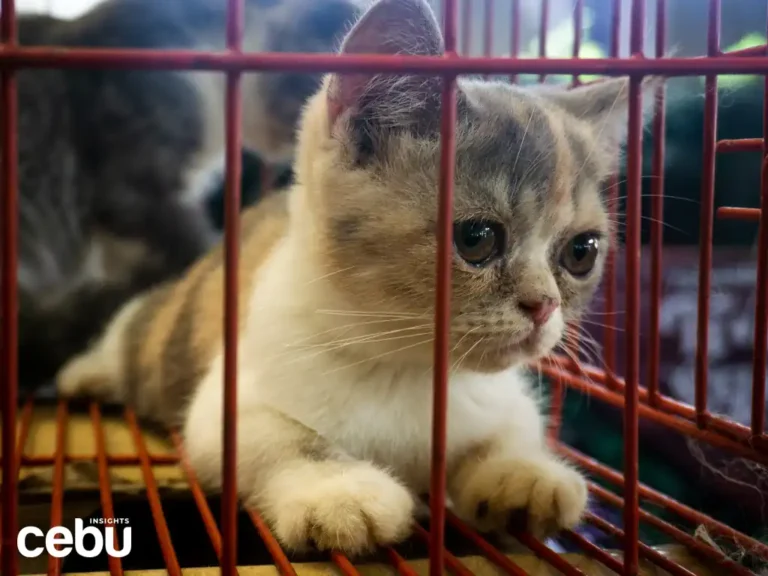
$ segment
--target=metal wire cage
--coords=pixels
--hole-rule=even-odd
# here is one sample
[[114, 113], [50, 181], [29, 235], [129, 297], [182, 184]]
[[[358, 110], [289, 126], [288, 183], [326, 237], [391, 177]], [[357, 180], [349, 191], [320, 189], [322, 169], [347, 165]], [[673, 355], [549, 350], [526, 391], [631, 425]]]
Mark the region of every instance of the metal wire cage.
[[[17, 116], [16, 71], [22, 68], [79, 67], [210, 70], [226, 74], [225, 326], [223, 470], [222, 514], [219, 528], [186, 460], [178, 434], [172, 433], [175, 455], [154, 454], [149, 448], [129, 407], [124, 414], [136, 447], [136, 456], [107, 455], [100, 406], [92, 404], [89, 411], [96, 444], [93, 455], [65, 455], [63, 438], [68, 416], [67, 402], [59, 402], [56, 415], [57, 444], [51, 457], [31, 457], [23, 454], [34, 412], [32, 399], [17, 407], [17, 322], [2, 322], [2, 547], [0, 551], [3, 575], [19, 574], [16, 541], [18, 526], [18, 474], [22, 466], [53, 465], [52, 526], [61, 523], [64, 463], [89, 460], [98, 463], [101, 503], [106, 516], [114, 514], [108, 471], [112, 466], [140, 465], [167, 573], [181, 575], [181, 568], [172, 544], [152, 466], [180, 462], [224, 574], [236, 574], [238, 528], [235, 483], [235, 426], [238, 300], [238, 249], [241, 172], [241, 112], [240, 77], [243, 72], [276, 70], [346, 72], [432, 73], [443, 77], [434, 388], [434, 412], [430, 531], [417, 527], [415, 535], [429, 544], [429, 574], [441, 575], [444, 567], [457, 576], [471, 574], [469, 567], [445, 548], [446, 524], [474, 544], [491, 563], [508, 574], [525, 574], [524, 569], [444, 509], [449, 304], [456, 107], [456, 76], [462, 74], [509, 75], [514, 82], [519, 74], [552, 75], [631, 75], [627, 154], [626, 245], [622, 261], [611, 257], [606, 275], [605, 310], [609, 325], [618, 306], [615, 274], [623, 264], [626, 277], [624, 375], [617, 374], [617, 346], [612, 324], [606, 327], [604, 358], [606, 371], [572, 362], [546, 363], [541, 367], [553, 382], [551, 433], [556, 441], [564, 387], [576, 388], [623, 410], [624, 471], [616, 472], [555, 441], [558, 450], [599, 480], [621, 489], [623, 498], [593, 482], [592, 496], [623, 510], [623, 530], [590, 513], [586, 520], [624, 543], [622, 555], [609, 554], [574, 532], [567, 536], [610, 573], [637, 575], [643, 559], [676, 576], [694, 572], [640, 541], [639, 522], [647, 522], [719, 568], [721, 574], [752, 574], [749, 570], [679, 528], [644, 511], [640, 501], [672, 510], [689, 527], [704, 526], [711, 535], [726, 538], [768, 561], [768, 546], [639, 483], [639, 419], [645, 418], [758, 463], [768, 465], [768, 437], [764, 431], [766, 364], [768, 341], [768, 224], [759, 208], [723, 207], [717, 215], [760, 223], [755, 314], [751, 427], [712, 414], [707, 407], [708, 324], [714, 217], [714, 162], [717, 151], [758, 151], [768, 159], [768, 98], [765, 102], [764, 138], [735, 141], [716, 141], [717, 74], [768, 74], [768, 49], [764, 46], [725, 54], [719, 47], [721, 0], [708, 0], [708, 52], [701, 58], [664, 58], [666, 0], [656, 0], [655, 59], [644, 56], [646, 0], [631, 1], [630, 58], [619, 58], [621, 0], [611, 0], [613, 18], [610, 58], [580, 59], [583, 0], [575, 0], [573, 58], [545, 58], [548, 0], [542, 0], [539, 58], [520, 58], [520, 1], [512, 0], [510, 57], [491, 57], [495, 1], [484, 0], [483, 57], [464, 57], [470, 42], [470, 4], [476, 0], [443, 0], [441, 10], [446, 49], [444, 57], [331, 56], [315, 54], [242, 53], [244, 0], [228, 0], [227, 51], [213, 54], [178, 50], [53, 50], [18, 47], [15, 0], [2, 0], [0, 64], [2, 127], [2, 318], [14, 318], [17, 307]], [[640, 332], [631, 328], [640, 325], [640, 252], [642, 141], [640, 82], [646, 76], [706, 76], [704, 174], [702, 187], [695, 403], [692, 407], [665, 396], [659, 389], [659, 303], [661, 295], [663, 170], [664, 90], [660, 89], [652, 129], [654, 138], [651, 243], [651, 322], [647, 387], [640, 387]], [[570, 575], [589, 573], [524, 533], [519, 541], [560, 573]], [[247, 512], [282, 575], [297, 574], [256, 510]], [[416, 572], [394, 548], [384, 551], [393, 568], [405, 576]], [[346, 575], [358, 574], [354, 565], [341, 554], [333, 553], [330, 560]], [[761, 203], [768, 202], [768, 162], [763, 161]], [[61, 574], [61, 558], [49, 558], [48, 573]], [[617, 209], [618, 182], [614, 177], [610, 189], [611, 207]], [[117, 575], [123, 571], [119, 558], [109, 558], [110, 573]], [[460, 23], [463, 27], [461, 51], [457, 44]]]

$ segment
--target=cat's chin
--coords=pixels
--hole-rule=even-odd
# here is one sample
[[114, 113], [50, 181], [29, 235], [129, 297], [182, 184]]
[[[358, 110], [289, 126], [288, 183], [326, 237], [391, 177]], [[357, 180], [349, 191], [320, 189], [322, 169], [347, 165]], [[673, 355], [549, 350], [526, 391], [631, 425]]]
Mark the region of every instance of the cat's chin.
[[483, 373], [493, 373], [507, 370], [516, 366], [521, 366], [535, 362], [551, 353], [559, 339], [554, 336], [537, 330], [521, 339], [515, 340], [485, 340], [469, 346], [473, 349], [464, 358], [461, 363], [464, 368]]

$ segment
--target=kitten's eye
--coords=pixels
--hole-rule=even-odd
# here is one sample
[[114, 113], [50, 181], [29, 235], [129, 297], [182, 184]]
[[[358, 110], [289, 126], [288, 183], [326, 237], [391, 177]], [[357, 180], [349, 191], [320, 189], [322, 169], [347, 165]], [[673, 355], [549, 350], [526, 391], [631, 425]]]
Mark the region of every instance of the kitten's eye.
[[454, 223], [454, 244], [461, 258], [473, 266], [482, 266], [496, 257], [503, 251], [504, 243], [504, 229], [502, 225], [496, 222], [480, 220], [469, 220], [461, 222]]
[[599, 241], [599, 235], [595, 233], [582, 233], [571, 239], [565, 246], [561, 255], [560, 262], [563, 267], [572, 275], [576, 277], [584, 276], [590, 273], [594, 267], [598, 255]]

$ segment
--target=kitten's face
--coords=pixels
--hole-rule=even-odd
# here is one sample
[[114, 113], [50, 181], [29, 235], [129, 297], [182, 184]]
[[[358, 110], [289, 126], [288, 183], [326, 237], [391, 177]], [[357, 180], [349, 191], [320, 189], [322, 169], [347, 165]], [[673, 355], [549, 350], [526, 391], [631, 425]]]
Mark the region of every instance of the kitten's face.
[[[624, 81], [613, 81], [573, 92], [524, 90], [500, 83], [474, 81], [459, 83], [453, 234], [452, 346], [454, 359], [467, 369], [495, 371], [548, 354], [563, 336], [566, 322], [579, 318], [601, 279], [611, 230], [601, 188], [616, 158], [623, 118], [617, 123], [614, 113], [625, 107]], [[358, 309], [412, 317], [412, 325], [433, 322], [437, 239], [438, 174], [440, 165], [439, 120], [439, 83], [415, 79], [392, 85], [392, 80], [369, 80], [362, 92], [331, 78], [327, 90], [329, 122], [327, 140], [310, 153], [299, 175], [315, 192], [315, 210], [328, 272], [336, 271], [329, 279]], [[385, 0], [391, 10], [424, 10], [422, 3], [414, 0]], [[409, 347], [408, 353], [431, 358], [431, 343]], [[397, 347], [409, 346], [409, 342], [399, 339]]]

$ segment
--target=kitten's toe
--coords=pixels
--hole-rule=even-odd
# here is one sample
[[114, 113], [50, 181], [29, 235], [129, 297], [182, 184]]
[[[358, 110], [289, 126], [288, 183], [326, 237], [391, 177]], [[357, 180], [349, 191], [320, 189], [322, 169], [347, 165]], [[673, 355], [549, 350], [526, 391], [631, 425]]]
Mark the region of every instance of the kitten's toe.
[[378, 546], [391, 544], [401, 541], [409, 535], [413, 519], [414, 499], [408, 490], [386, 473], [367, 464], [356, 463], [337, 468], [334, 473], [318, 478], [307, 478], [304, 485], [283, 494], [271, 506], [270, 519], [276, 535], [285, 546], [298, 551], [306, 549], [310, 543], [322, 550], [339, 550], [351, 555], [356, 555], [372, 551]]
[[543, 458], [534, 460], [492, 460], [481, 463], [468, 480], [457, 500], [458, 511], [465, 518], [473, 522], [482, 530], [526, 529], [535, 536], [543, 538], [563, 529], [572, 529], [580, 522], [588, 503], [588, 493], [585, 478], [575, 470], [556, 460]]

